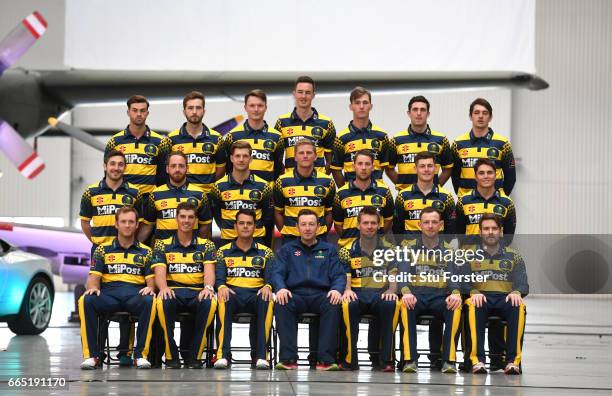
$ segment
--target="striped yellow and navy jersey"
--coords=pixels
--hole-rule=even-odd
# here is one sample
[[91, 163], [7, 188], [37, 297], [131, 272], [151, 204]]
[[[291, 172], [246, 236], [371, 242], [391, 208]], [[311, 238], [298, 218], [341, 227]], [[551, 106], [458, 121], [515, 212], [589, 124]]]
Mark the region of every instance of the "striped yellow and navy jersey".
[[453, 142], [452, 149], [454, 160], [452, 178], [454, 189], [458, 196], [464, 195], [476, 188], [475, 173], [473, 168], [478, 159], [482, 158], [486, 158], [495, 162], [496, 166], [496, 188], [502, 188], [506, 194], [510, 195], [516, 180], [515, 162], [511, 145], [507, 138], [494, 132], [491, 128], [483, 137], [476, 137], [472, 131], [460, 136]]
[[232, 165], [229, 159], [229, 153], [232, 143], [239, 141], [244, 141], [250, 144], [252, 151], [252, 160], [250, 164], [250, 172], [268, 182], [272, 182], [282, 173], [284, 152], [283, 143], [280, 132], [270, 127], [265, 122], [262, 130], [256, 130], [250, 127], [247, 120], [241, 125], [239, 125], [225, 135], [223, 139], [223, 144], [226, 155], [228, 159], [226, 165], [226, 173], [232, 172]]
[[241, 184], [229, 173], [215, 183], [209, 196], [210, 204], [215, 220], [221, 231], [221, 239], [228, 242], [238, 236], [234, 228], [236, 213], [242, 209], [254, 210], [256, 214], [256, 226], [254, 237], [263, 239], [265, 236], [265, 225], [273, 221], [273, 210], [271, 204], [272, 189], [270, 183], [252, 174]]
[[[146, 224], [156, 224], [155, 233], [155, 239], [165, 239], [174, 235], [178, 227], [176, 216], [176, 208], [180, 202], [191, 202], [197, 209], [198, 223], [201, 224], [211, 224], [212, 218], [209, 203], [206, 194], [200, 189], [187, 183], [178, 188], [168, 183], [156, 188], [148, 197], [145, 203], [144, 208], [143, 222]], [[197, 229], [198, 225], [194, 224], [194, 229]]]
[[483, 214], [490, 213], [496, 214], [502, 218], [504, 238], [511, 240], [516, 228], [516, 216], [514, 202], [501, 190], [496, 190], [490, 198], [485, 200], [476, 188], [469, 194], [459, 197], [456, 208], [456, 233], [460, 235], [465, 233], [468, 237], [463, 239], [465, 244], [472, 244], [479, 240], [479, 222]]
[[126, 162], [126, 166], [124, 174], [124, 179], [133, 184], [143, 193], [150, 193], [159, 184], [163, 183], [162, 177], [159, 174], [163, 173], [165, 156], [164, 148], [161, 145], [162, 135], [152, 131], [147, 127], [145, 134], [137, 140], [133, 135], [127, 126], [124, 130], [117, 133], [111, 137], [107, 143], [105, 150], [105, 156], [112, 150], [117, 150], [122, 152], [125, 156]]
[[376, 207], [380, 215], [380, 226], [379, 233], [382, 234], [383, 230], [384, 221], [389, 221], [393, 219], [393, 198], [390, 190], [382, 180], [372, 180], [371, 184], [364, 191], [354, 185], [354, 181], [350, 181], [340, 188], [335, 195], [332, 213], [334, 223], [342, 227], [342, 233], [338, 242], [340, 246], [348, 248], [359, 236], [358, 224], [357, 217], [363, 208], [367, 206], [371, 206]]
[[428, 127], [423, 133], [417, 133], [409, 126], [407, 130], [402, 130], [390, 139], [389, 162], [389, 167], [397, 167], [398, 181], [396, 185], [397, 192], [412, 184], [417, 183], [416, 169], [414, 161], [417, 154], [421, 152], [427, 151], [436, 155], [436, 163], [434, 184], [438, 184], [438, 175], [440, 168], [453, 168], [453, 159], [449, 141], [442, 133], [432, 130]]
[[297, 229], [297, 216], [300, 210], [305, 209], [311, 209], [317, 214], [319, 221], [318, 236], [328, 232], [325, 216], [332, 211], [332, 207], [336, 190], [334, 181], [331, 177], [323, 172], [314, 170], [309, 177], [302, 177], [295, 168], [284, 174], [275, 181], [273, 192], [274, 208], [284, 214], [284, 225], [281, 231], [283, 235], [299, 236]]
[[216, 169], [225, 165], [226, 159], [225, 151], [221, 149], [220, 141], [221, 137], [220, 133], [203, 125], [203, 131], [195, 138], [186, 131], [186, 122], [178, 129], [170, 133], [163, 139], [162, 144], [166, 153], [174, 151], [181, 151], [186, 155], [188, 167], [187, 174], [187, 181], [192, 185], [198, 187], [206, 192], [210, 190], [216, 179]]
[[148, 247], [136, 240], [127, 248], [122, 247], [117, 238], [113, 242], [98, 246], [93, 254], [89, 274], [101, 276], [102, 288], [109, 287], [117, 287], [127, 285], [145, 285], [147, 279], [154, 276], [150, 267], [152, 255], [152, 250]]
[[[361, 289], [376, 289], [384, 291], [389, 288], [389, 283], [384, 275], [392, 275], [396, 274], [398, 270], [397, 263], [394, 261], [389, 262], [385, 261], [382, 265], [377, 265], [373, 257], [362, 250], [359, 238], [351, 244], [350, 249], [341, 248], [339, 252], [340, 257], [343, 262], [348, 264], [346, 268], [347, 272], [350, 276], [352, 290], [357, 291]], [[379, 238], [375, 250], [383, 250], [392, 249], [395, 247], [383, 238]]]
[[453, 234], [455, 231], [455, 203], [452, 194], [440, 186], [434, 185], [431, 191], [425, 196], [416, 183], [408, 186], [399, 192], [396, 199], [394, 221], [394, 234], [415, 234], [421, 231], [419, 225], [421, 211], [427, 207], [432, 207], [442, 212], [443, 227], [441, 232], [447, 234]]
[[141, 213], [143, 197], [136, 186], [124, 181], [116, 190], [112, 190], [106, 183], [106, 179], [102, 179], [99, 183], [89, 185], [82, 195], [80, 207], [80, 219], [91, 222], [92, 244], [97, 245], [109, 243], [113, 241], [117, 235], [117, 231], [115, 227], [115, 214], [120, 207], [127, 206], [133, 206]]
[[204, 285], [204, 266], [207, 264], [215, 264], [216, 260], [216, 248], [213, 242], [205, 238], [201, 238], [194, 234], [193, 238], [188, 246], [182, 245], [176, 235], [164, 241], [157, 240], [155, 246], [151, 263], [151, 270], [154, 271], [156, 267], [161, 266], [166, 267], [166, 277], [167, 285], [171, 288], [189, 288], [199, 290], [203, 289]]
[[270, 283], [270, 272], [272, 263], [274, 256], [272, 250], [264, 245], [259, 243], [253, 242], [248, 250], [244, 251], [238, 247], [235, 241], [224, 245], [217, 251], [216, 278], [216, 289], [224, 287], [255, 289], [259, 289], [266, 285], [271, 288]]
[[424, 246], [421, 237], [414, 239], [402, 241], [402, 247], [407, 247], [411, 252], [412, 259], [410, 263], [404, 262], [400, 265], [400, 271], [411, 274], [410, 281], [402, 284], [401, 289], [402, 294], [406, 294], [410, 293], [417, 294], [441, 294], [460, 293], [462, 290], [462, 286], [453, 275], [463, 275], [466, 271], [462, 268], [468, 265], [460, 266], [455, 265], [455, 253], [453, 248], [449, 243], [442, 240], [433, 248], [428, 248]]
[[305, 121], [299, 118], [295, 109], [290, 113], [280, 116], [275, 125], [275, 129], [281, 133], [283, 144], [285, 151], [285, 171], [293, 169], [296, 165], [294, 156], [295, 154], [295, 144], [301, 139], [306, 138], [314, 142], [317, 149], [317, 158], [314, 165], [317, 170], [323, 172], [325, 171], [325, 160], [324, 153], [331, 153], [336, 135], [334, 124], [330, 118], [318, 113], [316, 109], [312, 108], [313, 113], [311, 117]]
[[355, 128], [351, 122], [348, 127], [338, 133], [334, 143], [333, 157], [331, 167], [332, 170], [343, 170], [345, 180], [355, 180], [355, 175], [353, 159], [356, 153], [361, 150], [371, 150], [375, 156], [374, 163], [374, 171], [371, 177], [375, 180], [382, 179], [383, 171], [388, 165], [388, 160], [390, 145], [387, 133], [379, 127], [370, 122], [366, 128]]
[[469, 266], [473, 275], [487, 276], [486, 281], [482, 282], [473, 282], [470, 294], [477, 292], [489, 293], [508, 293], [515, 292], [525, 296], [529, 293], [528, 279], [525, 264], [523, 259], [516, 249], [505, 246], [500, 246], [498, 251], [492, 256], [482, 247], [484, 259], [471, 261]]

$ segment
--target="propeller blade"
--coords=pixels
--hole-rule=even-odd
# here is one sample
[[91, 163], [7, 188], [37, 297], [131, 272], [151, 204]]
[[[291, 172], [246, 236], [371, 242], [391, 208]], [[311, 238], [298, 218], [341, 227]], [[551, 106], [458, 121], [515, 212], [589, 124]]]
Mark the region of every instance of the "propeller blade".
[[73, 126], [60, 121], [52, 117], [48, 119], [49, 125], [60, 130], [66, 134], [98, 150], [103, 151], [105, 150], [105, 144], [94, 137], [90, 134], [80, 129]]
[[0, 120], [0, 149], [25, 177], [29, 179], [33, 179], [44, 169], [45, 165], [43, 161], [32, 148], [7, 122]]
[[238, 115], [234, 117], [225, 121], [212, 128], [215, 130], [221, 134], [221, 135], [225, 135], [226, 133], [230, 131], [238, 125], [245, 118], [241, 115]]
[[4, 70], [12, 66], [44, 33], [47, 27], [47, 21], [36, 11], [23, 19], [0, 43], [0, 76]]

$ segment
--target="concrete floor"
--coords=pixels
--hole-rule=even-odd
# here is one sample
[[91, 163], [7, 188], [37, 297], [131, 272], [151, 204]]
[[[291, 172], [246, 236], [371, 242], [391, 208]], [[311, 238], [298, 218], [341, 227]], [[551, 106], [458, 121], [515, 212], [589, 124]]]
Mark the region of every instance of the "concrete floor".
[[[418, 374], [386, 373], [369, 371], [321, 373], [302, 368], [295, 372], [252, 371], [246, 366], [235, 365], [231, 371], [203, 370], [167, 370], [163, 369], [143, 370], [116, 368], [82, 372], [78, 367], [82, 359], [78, 327], [65, 322], [71, 307], [71, 296], [67, 293], [58, 293], [51, 325], [41, 336], [14, 336], [4, 324], [0, 325], [0, 394], [114, 395], [125, 394], [152, 395], [158, 394], [173, 395], [220, 394], [320, 394], [324, 395], [345, 394], [368, 394], [391, 395], [398, 394], [451, 394], [455, 395], [490, 394], [500, 395], [549, 394], [611, 394], [612, 388], [612, 298], [584, 297], [535, 296], [527, 298], [528, 316], [524, 345], [523, 376], [508, 377], [499, 372], [483, 376], [475, 376], [468, 374], [448, 375], [421, 369]], [[9, 376], [25, 376], [67, 375], [69, 382], [68, 389], [53, 391], [11, 391], [6, 388]], [[247, 333], [245, 329], [237, 329], [234, 341], [244, 340]], [[419, 345], [426, 345], [426, 331], [419, 331]], [[111, 341], [117, 340], [117, 330], [111, 331]], [[363, 343], [366, 332], [362, 330], [359, 342]]]

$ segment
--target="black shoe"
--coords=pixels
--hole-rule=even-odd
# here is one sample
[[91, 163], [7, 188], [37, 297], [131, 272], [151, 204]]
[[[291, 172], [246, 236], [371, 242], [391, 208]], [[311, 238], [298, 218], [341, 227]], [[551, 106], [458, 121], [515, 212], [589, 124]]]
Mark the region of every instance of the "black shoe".
[[202, 361], [192, 358], [188, 359], [186, 359], [184, 364], [185, 366], [186, 367], [190, 369], [201, 369], [203, 368], [203, 364]]
[[171, 360], [167, 360], [165, 361], [165, 365], [167, 369], [180, 369], [181, 367], [181, 362], [177, 359], [173, 359]]

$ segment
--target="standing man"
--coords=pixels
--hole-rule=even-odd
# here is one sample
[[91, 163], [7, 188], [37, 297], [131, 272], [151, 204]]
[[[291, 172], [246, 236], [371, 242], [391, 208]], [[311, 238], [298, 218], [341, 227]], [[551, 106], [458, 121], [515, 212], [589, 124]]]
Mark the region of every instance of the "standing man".
[[280, 116], [275, 125], [275, 129], [281, 133], [285, 152], [285, 165], [286, 171], [292, 170], [296, 165], [295, 151], [297, 142], [305, 138], [313, 142], [316, 148], [316, 161], [314, 165], [319, 172], [331, 173], [329, 167], [332, 160], [332, 151], [336, 134], [334, 124], [330, 118], [321, 114], [311, 105], [315, 95], [315, 81], [309, 76], [299, 76], [294, 85], [293, 95], [295, 100], [295, 109], [290, 113]]
[[380, 221], [378, 233], [382, 234], [391, 231], [393, 219], [393, 198], [390, 190], [381, 179], [373, 179], [375, 156], [371, 150], [361, 150], [353, 155], [353, 168], [356, 176], [354, 180], [350, 180], [337, 191], [334, 201], [332, 215], [336, 232], [339, 236], [339, 246], [349, 248], [354, 241], [359, 238], [358, 215], [364, 207], [373, 206], [379, 213], [378, 220]]
[[201, 92], [193, 91], [186, 95], [183, 100], [183, 111], [186, 121], [180, 128], [170, 133], [163, 139], [162, 144], [166, 153], [174, 151], [180, 151], [184, 153], [187, 159], [187, 180], [190, 185], [197, 187], [208, 193], [212, 188], [213, 183], [224, 175], [226, 158], [220, 144], [221, 136], [217, 131], [208, 127], [202, 122], [205, 112], [205, 98]]
[[[105, 176], [99, 183], [88, 186], [82, 196], [80, 209], [81, 227], [83, 232], [92, 243], [91, 258], [99, 245], [112, 243], [118, 234], [115, 225], [115, 214], [122, 206], [132, 206], [141, 211], [143, 198], [142, 194], [136, 186], [124, 180], [124, 173], [126, 166], [125, 155], [117, 150], [110, 150], [104, 158], [104, 168]], [[131, 353], [134, 327], [130, 322], [120, 321], [119, 362], [121, 366], [128, 366], [132, 365]], [[82, 290], [76, 295], [79, 286], [75, 290], [76, 302], [81, 295]]]
[[117, 150], [125, 154], [126, 164], [124, 175], [125, 180], [135, 185], [143, 194], [152, 192], [155, 187], [165, 182], [163, 171], [165, 152], [161, 144], [162, 136], [151, 130], [146, 124], [146, 120], [149, 114], [149, 101], [142, 95], [132, 95], [127, 102], [127, 112], [130, 122], [126, 128], [112, 136], [107, 143], [105, 151], [106, 158], [111, 150]]
[[[417, 181], [415, 165], [415, 157], [418, 153], [426, 151], [435, 154], [435, 185], [444, 185], [451, 175], [453, 164], [453, 159], [448, 139], [442, 134], [430, 128], [427, 122], [429, 116], [430, 105], [428, 100], [423, 96], [415, 96], [409, 100], [407, 113], [410, 119], [410, 124], [407, 129], [400, 132], [390, 139], [391, 147], [389, 154], [389, 165], [387, 169], [387, 174], [396, 187], [398, 192]], [[441, 167], [443, 172], [438, 176]]]
[[162, 240], [174, 236], [178, 227], [176, 216], [176, 209], [180, 202], [189, 202], [197, 208], [198, 216], [198, 222], [194, 224], [194, 229], [199, 229], [199, 235], [204, 238], [209, 235], [210, 226], [212, 219], [208, 200], [205, 193], [197, 187], [190, 185], [187, 181], [187, 159], [184, 153], [177, 151], [173, 151], [167, 157], [166, 171], [169, 176], [168, 182], [156, 188], [150, 195], [144, 207], [144, 214], [138, 237], [140, 241], [147, 241], [155, 224], [155, 240]]
[[415, 165], [417, 180], [415, 184], [409, 185], [399, 192], [396, 200], [394, 222], [394, 234], [417, 234], [421, 231], [419, 228], [421, 210], [427, 207], [432, 207], [440, 211], [442, 215], [443, 224], [441, 232], [451, 235], [455, 232], [455, 203], [451, 193], [435, 183], [436, 175], [436, 155], [427, 151], [423, 151], [418, 153], [415, 157]]
[[453, 256], [451, 246], [440, 238], [440, 233], [443, 223], [441, 214], [436, 208], [426, 207], [420, 213], [420, 222], [421, 236], [416, 240], [408, 241], [408, 246], [414, 251], [421, 249], [421, 254], [414, 255], [414, 261], [404, 266], [403, 271], [412, 275], [412, 280], [401, 287], [402, 299], [401, 318], [403, 325], [403, 343], [402, 350], [403, 372], [413, 373], [417, 371], [417, 344], [416, 323], [418, 315], [429, 314], [435, 316], [444, 323], [442, 358], [443, 363], [442, 372], [447, 373], [456, 373], [456, 350], [461, 313], [462, 302], [460, 285], [452, 280], [452, 276], [460, 274], [455, 262], [447, 259]]
[[221, 230], [221, 246], [231, 242], [237, 237], [235, 225], [236, 213], [243, 209], [253, 210], [256, 214], [256, 227], [254, 235], [258, 242], [271, 243], [271, 234], [267, 236], [265, 224], [273, 224], [273, 210], [271, 206], [272, 189], [268, 182], [251, 173], [250, 168], [252, 157], [251, 147], [248, 142], [240, 140], [232, 143], [230, 150], [231, 173], [227, 174], [215, 183], [209, 196], [212, 210], [217, 224]]
[[[283, 157], [284, 153], [283, 142], [280, 132], [273, 128], [269, 127], [264, 118], [267, 108], [267, 97], [264, 91], [256, 89], [246, 93], [244, 101], [244, 108], [247, 115], [247, 119], [242, 125], [238, 125], [223, 138], [224, 149], [227, 157], [234, 142], [243, 141], [248, 143], [252, 150], [252, 160], [249, 166], [251, 173], [261, 178], [269, 183], [271, 183], [283, 173]], [[231, 173], [232, 165], [229, 160], [226, 165], [227, 173]]]
[[319, 337], [316, 370], [338, 370], [338, 366], [335, 362], [338, 331], [342, 294], [346, 286], [346, 276], [344, 267], [339, 258], [337, 249], [332, 245], [317, 238], [317, 230], [319, 222], [317, 213], [309, 209], [302, 209], [297, 216], [297, 227], [300, 237], [282, 246], [272, 268], [272, 285], [276, 295], [275, 315], [280, 341], [280, 361], [275, 368], [281, 370], [297, 370], [297, 323], [298, 315], [306, 312], [319, 314]]
[[303, 138], [292, 147], [295, 154], [296, 167], [288, 171], [276, 180], [273, 192], [275, 211], [275, 223], [282, 235], [285, 242], [299, 237], [299, 232], [297, 228], [297, 221], [298, 213], [303, 209], [308, 209], [315, 213], [318, 219], [317, 236], [324, 239], [332, 224], [332, 207], [335, 194], [335, 184], [330, 176], [313, 168], [317, 155], [315, 144], [311, 140]]
[[492, 213], [500, 216], [502, 223], [502, 230], [507, 240], [507, 245], [511, 242], [516, 226], [516, 214], [514, 204], [511, 198], [506, 195], [503, 190], [496, 187], [496, 166], [494, 161], [485, 158], [481, 158], [476, 161], [473, 170], [476, 183], [476, 188], [466, 195], [460, 196], [457, 203], [456, 212], [457, 217], [456, 222], [456, 233], [459, 235], [465, 234], [463, 244], [478, 244], [479, 223], [482, 216], [486, 213]]
[[156, 312], [154, 303], [154, 281], [150, 266], [151, 249], [139, 243], [135, 236], [138, 225], [138, 212], [132, 207], [122, 207], [115, 214], [117, 237], [112, 243], [98, 246], [93, 256], [85, 292], [78, 303], [81, 326], [81, 337], [84, 359], [80, 367], [87, 370], [96, 369], [101, 363], [98, 347], [98, 320], [100, 315], [123, 311], [127, 311], [138, 317], [137, 342], [134, 354], [136, 368], [147, 369], [152, 366], [147, 359], [153, 324]]
[[256, 326], [255, 337], [251, 339], [251, 348], [254, 352], [255, 365], [256, 369], [269, 369], [267, 349], [273, 317], [273, 300], [270, 273], [272, 262], [274, 256], [271, 249], [253, 240], [256, 221], [256, 215], [253, 210], [241, 209], [236, 213], [234, 227], [237, 238], [233, 241], [221, 247], [218, 252], [216, 270], [216, 285], [218, 292], [220, 325], [217, 358], [214, 367], [218, 369], [226, 369], [231, 363], [232, 316], [237, 313], [250, 313], [255, 315]]
[[[181, 353], [186, 367], [196, 369], [203, 368], [201, 360], [206, 344], [207, 329], [213, 322], [217, 304], [214, 294], [216, 248], [210, 240], [199, 237], [194, 232], [194, 226], [197, 221], [197, 208], [188, 202], [180, 202], [176, 210], [178, 229], [168, 244], [157, 241], [155, 248], [151, 267], [155, 274], [155, 282], [159, 291], [156, 301], [158, 315], [165, 339], [165, 363], [168, 368], [180, 368], [179, 350], [174, 339], [174, 331], [177, 313], [186, 311], [195, 315], [192, 341], [188, 352]], [[182, 328], [181, 332], [188, 330]]]
[[370, 92], [362, 87], [355, 87], [351, 93], [349, 108], [353, 114], [353, 118], [347, 127], [339, 133], [335, 142], [331, 167], [334, 178], [338, 187], [344, 186], [345, 181], [355, 180], [354, 158], [357, 152], [364, 150], [370, 150], [374, 156], [374, 170], [371, 177], [375, 180], [382, 180], [383, 172], [388, 166], [388, 156], [390, 145], [388, 137], [386, 132], [371, 122], [369, 116], [373, 106]]
[[478, 159], [488, 159], [494, 162], [496, 169], [496, 188], [502, 190], [506, 195], [510, 195], [516, 180], [515, 162], [511, 145], [507, 138], [494, 132], [489, 125], [492, 118], [492, 106], [488, 101], [482, 98], [477, 98], [470, 104], [469, 115], [472, 122], [472, 131], [460, 136], [454, 142], [452, 148], [454, 163], [452, 174], [453, 185], [458, 197], [467, 194], [476, 187], [477, 182], [473, 170], [474, 165]]
[[[342, 314], [346, 330], [347, 352], [344, 358], [343, 367], [357, 368], [357, 344], [361, 315], [369, 313], [376, 315], [379, 335], [377, 339], [372, 340], [376, 345], [368, 345], [368, 351], [376, 350], [381, 346], [378, 356], [378, 362], [373, 362], [375, 367], [381, 367], [383, 372], [395, 372], [393, 342], [395, 331], [398, 321], [400, 307], [397, 296], [397, 284], [393, 282], [388, 282], [386, 276], [396, 274], [398, 270], [394, 262], [384, 262], [381, 266], [373, 261], [374, 250], [392, 250], [393, 246], [381, 238], [377, 233], [381, 217], [377, 209], [373, 207], [364, 207], [357, 217], [359, 233], [359, 238], [352, 243], [348, 252], [347, 284], [343, 295]], [[370, 332], [374, 330], [370, 326]]]
[[470, 344], [470, 351], [465, 352], [469, 358], [472, 368], [472, 373], [479, 374], [486, 374], [484, 344], [484, 338], [488, 316], [495, 315], [501, 316], [507, 323], [506, 355], [507, 363], [504, 369], [505, 374], [521, 375], [521, 362], [523, 338], [525, 325], [526, 309], [523, 299], [529, 292], [528, 280], [524, 261], [517, 251], [504, 245], [502, 241], [502, 222], [499, 216], [487, 212], [480, 219], [480, 234], [484, 259], [480, 261], [476, 260], [469, 263], [472, 276], [488, 277], [485, 281], [473, 283], [469, 293], [471, 297], [465, 301], [468, 313], [468, 331], [467, 338]]

